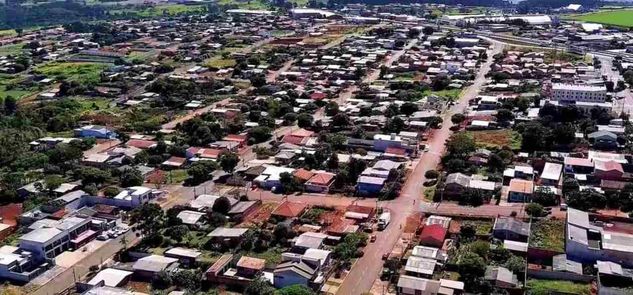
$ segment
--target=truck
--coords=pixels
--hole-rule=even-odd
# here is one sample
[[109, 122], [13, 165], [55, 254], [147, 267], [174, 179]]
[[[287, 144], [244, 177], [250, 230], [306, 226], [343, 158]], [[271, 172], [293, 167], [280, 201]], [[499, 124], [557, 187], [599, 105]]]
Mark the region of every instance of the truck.
[[390, 222], [391, 216], [390, 212], [384, 212], [379, 216], [377, 224], [379, 230], [384, 230]]

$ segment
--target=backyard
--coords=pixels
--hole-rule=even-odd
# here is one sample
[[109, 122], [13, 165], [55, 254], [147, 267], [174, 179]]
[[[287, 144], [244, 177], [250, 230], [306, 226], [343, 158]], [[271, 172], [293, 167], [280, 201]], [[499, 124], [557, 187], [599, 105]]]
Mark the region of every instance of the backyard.
[[488, 148], [500, 148], [506, 146], [510, 147], [512, 149], [516, 150], [520, 149], [521, 145], [521, 138], [520, 134], [511, 130], [494, 130], [490, 131], [468, 131], [467, 134], [473, 138], [478, 146]]
[[558, 292], [564, 294], [574, 294], [587, 295], [591, 294], [591, 285], [587, 283], [575, 283], [570, 281], [554, 280], [546, 280], [530, 279], [527, 283], [528, 290], [527, 294], [532, 295], [546, 295], [556, 293]]
[[564, 253], [565, 229], [565, 222], [560, 220], [548, 219], [544, 219], [534, 222], [532, 224], [529, 242], [530, 247]]

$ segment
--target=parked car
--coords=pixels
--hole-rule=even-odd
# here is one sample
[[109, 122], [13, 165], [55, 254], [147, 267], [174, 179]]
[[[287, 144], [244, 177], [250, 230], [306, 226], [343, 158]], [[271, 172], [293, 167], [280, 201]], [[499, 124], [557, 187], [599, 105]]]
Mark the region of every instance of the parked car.
[[370, 237], [370, 242], [372, 242], [372, 243], [376, 241], [376, 235], [374, 234], [373, 233]]

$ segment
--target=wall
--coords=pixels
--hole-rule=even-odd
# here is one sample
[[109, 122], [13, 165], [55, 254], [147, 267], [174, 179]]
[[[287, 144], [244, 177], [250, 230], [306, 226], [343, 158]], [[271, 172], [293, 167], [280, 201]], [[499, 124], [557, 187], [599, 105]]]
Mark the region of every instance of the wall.
[[540, 269], [528, 269], [527, 275], [531, 278], [543, 279], [560, 280], [564, 280], [578, 282], [589, 282], [593, 281], [594, 277], [592, 276], [578, 274], [574, 273], [553, 271]]

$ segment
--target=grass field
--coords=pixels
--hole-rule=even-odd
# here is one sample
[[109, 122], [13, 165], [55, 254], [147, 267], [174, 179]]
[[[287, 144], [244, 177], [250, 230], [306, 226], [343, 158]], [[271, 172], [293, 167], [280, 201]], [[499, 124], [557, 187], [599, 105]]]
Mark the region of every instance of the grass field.
[[8, 30], [0, 30], [0, 37], [12, 37], [17, 36], [17, 32], [15, 30], [11, 29], [6, 29]]
[[220, 69], [232, 67], [236, 65], [236, 60], [231, 58], [223, 59], [225, 58], [212, 58], [205, 62], [205, 66]]
[[23, 44], [10, 44], [12, 45], [8, 45], [0, 46], [0, 56], [15, 55], [17, 55], [21, 53], [23, 48]]
[[609, 25], [624, 27], [633, 27], [633, 10], [608, 10], [600, 11], [593, 13], [584, 14], [578, 15], [572, 15], [565, 18], [582, 21], [587, 22], [591, 22]]
[[24, 87], [18, 85], [24, 78], [20, 76], [16, 76], [5, 74], [0, 74], [0, 98], [3, 99], [9, 96], [19, 99], [37, 92], [37, 87]]
[[75, 81], [84, 84], [97, 84], [100, 80], [100, 75], [108, 66], [107, 64], [95, 63], [76, 63], [72, 62], [68, 63], [53, 62], [38, 66], [35, 70], [35, 72], [46, 75], [48, 77], [53, 77], [58, 80], [64, 80]]
[[108, 11], [112, 14], [119, 14], [126, 13], [139, 16], [140, 17], [147, 18], [165, 16], [173, 16], [181, 14], [193, 14], [202, 13], [206, 12], [206, 7], [203, 5], [193, 5], [175, 4], [173, 5], [163, 5], [159, 6], [136, 9], [119, 9]]
[[559, 292], [568, 294], [572, 294], [587, 295], [591, 294], [591, 285], [587, 283], [575, 283], [570, 281], [554, 280], [544, 280], [530, 279], [527, 283], [528, 290], [527, 294], [532, 295], [546, 295], [551, 294], [554, 292]]
[[478, 146], [488, 148], [500, 148], [506, 146], [510, 147], [512, 149], [520, 149], [521, 145], [521, 136], [517, 133], [511, 130], [493, 130], [491, 131], [468, 131], [468, 135], [472, 136]]
[[540, 220], [532, 224], [529, 242], [529, 246], [532, 247], [564, 253], [565, 227], [565, 222], [560, 220]]
[[[221, 5], [234, 5], [238, 7], [240, 9], [265, 9], [263, 10], [270, 8], [266, 2], [262, 0], [239, 1], [232, 0], [220, 0], [216, 2]], [[302, 2], [305, 0], [298, 0], [295, 2]]]

